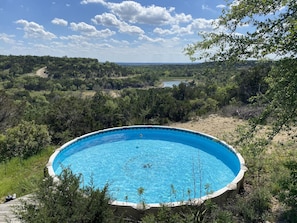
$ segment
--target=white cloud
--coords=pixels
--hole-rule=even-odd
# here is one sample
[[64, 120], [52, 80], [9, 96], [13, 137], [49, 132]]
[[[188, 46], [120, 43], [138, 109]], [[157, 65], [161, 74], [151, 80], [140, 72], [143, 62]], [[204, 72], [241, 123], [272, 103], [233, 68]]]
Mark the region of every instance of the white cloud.
[[183, 13], [178, 14], [174, 14], [175, 8], [173, 7], [167, 8], [154, 5], [147, 6], [143, 6], [139, 3], [134, 1], [127, 0], [119, 3], [107, 2], [100, 0], [85, 0], [80, 2], [82, 4], [95, 3], [99, 3], [108, 8], [111, 13], [106, 13], [99, 15], [95, 17], [95, 21], [103, 25], [107, 25], [112, 26], [111, 25], [115, 26], [118, 25], [119, 21], [129, 23], [138, 24], [161, 25], [171, 24], [188, 23], [192, 21], [193, 19], [191, 15]]
[[153, 5], [146, 7], [145, 7], [138, 3], [133, 1], [123, 1], [125, 2], [117, 3], [108, 3], [108, 8], [115, 14], [125, 21], [127, 21], [133, 23], [154, 24], [164, 24], [168, 23], [171, 19], [172, 18], [169, 11], [166, 8]]
[[23, 29], [25, 33], [25, 38], [39, 38], [49, 40], [56, 38], [56, 35], [50, 32], [46, 31], [45, 30], [43, 26], [38, 24], [34, 22], [29, 22], [25, 20], [21, 19], [23, 20], [17, 20], [16, 23], [21, 25], [24, 27]]
[[121, 22], [121, 21], [117, 19], [117, 18], [114, 14], [108, 13], [104, 13], [101, 15], [96, 15], [92, 20], [95, 24], [99, 24], [105, 26], [116, 26], [116, 27], [120, 26]]
[[134, 34], [144, 34], [144, 32], [140, 27], [128, 25], [127, 23], [122, 23], [119, 29], [119, 32], [123, 33]]
[[114, 27], [118, 28], [119, 32], [123, 33], [134, 34], [144, 34], [144, 31], [139, 27], [131, 25], [123, 21], [118, 20], [116, 16], [113, 14], [109, 13], [105, 13], [101, 15], [96, 15], [94, 19], [91, 20], [96, 24], [102, 25], [105, 26]]
[[141, 40], [143, 40], [154, 43], [160, 42], [164, 42], [165, 40], [162, 38], [152, 38], [145, 35], [140, 35], [138, 39]]
[[189, 35], [193, 34], [192, 27], [193, 26], [189, 25], [185, 27], [181, 27], [177, 25], [173, 25], [171, 29], [174, 33], [180, 36]]
[[60, 39], [63, 40], [68, 40], [72, 41], [77, 42], [85, 41], [86, 39], [86, 37], [79, 35], [70, 35], [68, 36], [61, 36]]
[[104, 38], [109, 37], [116, 34], [115, 32], [110, 30], [111, 29], [106, 29], [98, 31], [95, 35], [97, 37], [103, 37]]
[[175, 9], [171, 7], [168, 9], [161, 7], [153, 5], [145, 7], [140, 4], [140, 3], [133, 1], [124, 1], [120, 3], [114, 3], [108, 2], [108, 3], [102, 0], [85, 0], [80, 3], [82, 4], [95, 3], [99, 3], [107, 7], [111, 12], [117, 16], [122, 20], [126, 22], [134, 23], [151, 24], [165, 24], [169, 23], [172, 19], [172, 16], [169, 14]]
[[165, 29], [157, 27], [157, 28], [154, 29], [153, 32], [159, 35], [171, 35], [175, 33], [173, 31], [169, 29]]
[[191, 15], [187, 15], [183, 13], [179, 14], [176, 14], [174, 17], [177, 23], [188, 23], [192, 21], [193, 19]]
[[96, 32], [98, 30], [95, 27], [84, 22], [76, 23], [72, 22], [71, 24], [70, 22], [70, 26], [73, 31], [78, 31], [86, 33]]
[[73, 23], [70, 23], [70, 27], [73, 31], [77, 31], [82, 33], [84, 35], [90, 37], [96, 37], [105, 38], [111, 36], [115, 34], [116, 33], [110, 30], [111, 29], [98, 30], [93, 26], [86, 23], [85, 22], [75, 23], [71, 22]]
[[53, 24], [63, 26], [67, 26], [68, 24], [68, 22], [66, 20], [57, 18], [55, 18], [51, 21], [52, 23]]
[[199, 19], [194, 19], [191, 23], [183, 27], [178, 24], [173, 24], [169, 29], [165, 29], [158, 27], [153, 30], [153, 32], [159, 35], [175, 35], [180, 36], [191, 35], [200, 31], [214, 29], [215, 25], [215, 20], [209, 19], [211, 20], [209, 20], [202, 18], [197, 18]]
[[226, 5], [220, 4], [216, 6], [216, 8], [220, 8], [221, 9], [226, 8]]
[[211, 19], [198, 18], [199, 19], [196, 19], [192, 22], [191, 27], [192, 30], [195, 31], [210, 29], [212, 29], [216, 26], [214, 24], [215, 20]]
[[159, 35], [174, 35], [181, 36], [193, 34], [193, 31], [191, 29], [191, 25], [187, 25], [186, 27], [182, 27], [178, 25], [172, 25], [170, 29], [163, 29], [158, 27], [153, 30], [153, 32]]
[[79, 3], [84, 4], [95, 3], [106, 4], [105, 0], [83, 0]]
[[0, 41], [3, 41], [4, 43], [13, 44], [15, 42], [13, 38], [16, 36], [12, 35], [9, 35], [4, 33], [0, 33]]

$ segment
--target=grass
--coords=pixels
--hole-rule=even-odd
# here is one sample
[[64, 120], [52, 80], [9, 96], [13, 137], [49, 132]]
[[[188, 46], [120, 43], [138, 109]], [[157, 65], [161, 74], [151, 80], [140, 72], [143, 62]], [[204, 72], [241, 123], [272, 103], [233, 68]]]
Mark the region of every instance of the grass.
[[38, 182], [43, 178], [44, 172], [44, 168], [48, 160], [54, 149], [50, 147], [41, 152], [41, 153], [35, 156], [25, 160], [21, 160], [18, 158], [14, 158], [6, 163], [2, 162], [0, 165], [0, 200], [4, 202], [6, 195], [15, 193], [19, 197], [25, 195], [34, 191], [36, 187]]

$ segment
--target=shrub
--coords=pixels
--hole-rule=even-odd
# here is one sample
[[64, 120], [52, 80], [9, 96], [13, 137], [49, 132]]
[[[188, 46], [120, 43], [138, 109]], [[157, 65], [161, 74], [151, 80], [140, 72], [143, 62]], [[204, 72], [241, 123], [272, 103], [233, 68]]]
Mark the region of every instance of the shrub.
[[270, 194], [264, 186], [264, 188], [260, 187], [262, 188], [257, 188], [249, 194], [248, 195], [243, 197], [239, 197], [236, 204], [238, 205], [234, 205], [234, 209], [235, 208], [234, 212], [237, 213], [243, 218], [244, 222], [250, 223], [255, 222], [264, 222], [268, 212], [270, 210], [270, 206], [271, 196]]
[[168, 207], [164, 206], [160, 209], [156, 215], [150, 214], [145, 216], [142, 220], [143, 223], [173, 223], [177, 222], [182, 223], [224, 223], [226, 222], [230, 223], [234, 222], [232, 212], [223, 209], [214, 203], [208, 200], [202, 205], [194, 205], [186, 206], [177, 212], [177, 211]]
[[293, 160], [292, 160], [285, 162], [285, 167], [289, 170], [289, 174], [287, 175], [283, 175], [283, 178], [279, 180], [279, 185], [280, 183], [281, 190], [279, 194], [280, 201], [284, 202], [289, 208], [289, 209], [285, 214], [284, 212], [285, 217], [290, 221], [288, 222], [296, 222], [297, 220], [297, 215], [296, 217], [297, 209], [297, 161]]
[[80, 175], [74, 175], [70, 169], [64, 169], [58, 177], [60, 181], [56, 181], [51, 177], [45, 178], [40, 184], [38, 189], [28, 201], [23, 201], [21, 205], [17, 207], [16, 212], [17, 215], [22, 222], [44, 222], [51, 223], [62, 222], [75, 223], [79, 222], [83, 223], [100, 222], [116, 222], [108, 203], [110, 199], [107, 193], [108, 189], [107, 185], [101, 190], [95, 189], [92, 183], [88, 186], [82, 188], [80, 187], [82, 176]]
[[21, 121], [21, 123], [15, 127], [9, 128], [6, 132], [5, 139], [3, 145], [5, 145], [1, 150], [1, 155], [5, 158], [10, 158], [14, 157], [27, 158], [33, 155], [37, 154], [50, 143], [50, 138], [49, 133], [46, 127], [48, 126], [35, 124], [34, 120], [30, 122], [25, 121]]

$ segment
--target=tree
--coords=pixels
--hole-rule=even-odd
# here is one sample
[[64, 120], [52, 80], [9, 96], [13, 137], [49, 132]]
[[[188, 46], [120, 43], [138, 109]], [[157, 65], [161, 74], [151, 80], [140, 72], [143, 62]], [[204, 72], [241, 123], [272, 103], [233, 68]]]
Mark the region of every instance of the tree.
[[[209, 33], [201, 33], [202, 40], [195, 43], [191, 44], [185, 49], [185, 53], [194, 60], [205, 58], [210, 60], [229, 61], [237, 61], [249, 59], [262, 59], [271, 57], [278, 58], [278, 61], [274, 64], [265, 81], [267, 82], [268, 88], [265, 94], [259, 93], [254, 102], [261, 102], [265, 107], [264, 111], [258, 119], [255, 119], [255, 125], [263, 122], [269, 118], [272, 118], [274, 127], [271, 132], [271, 137], [278, 133], [283, 128], [289, 126], [296, 126], [297, 96], [297, 63], [296, 59], [297, 55], [297, 2], [294, 0], [258, 0], [253, 1], [247, 0], [231, 1], [216, 23], [218, 28], [213, 32]], [[239, 30], [244, 26], [250, 26], [251, 31], [239, 35]]]
[[292, 209], [289, 212], [287, 217], [293, 221], [291, 222], [296, 222], [297, 218], [296, 214], [297, 212], [297, 199], [296, 201], [297, 193], [297, 164], [296, 160], [290, 160], [285, 163], [285, 167], [289, 170], [289, 176], [283, 176], [280, 180], [280, 182], [279, 182], [283, 189], [284, 190], [280, 191], [279, 196], [280, 200], [286, 204]]
[[101, 190], [94, 188], [91, 181], [90, 186], [81, 187], [83, 177], [80, 175], [76, 175], [69, 169], [64, 169], [58, 177], [58, 181], [53, 179], [52, 177], [48, 177], [41, 181], [36, 193], [27, 201], [23, 201], [21, 205], [16, 208], [16, 212], [22, 222], [45, 222], [50, 223], [63, 222], [74, 223], [79, 222], [83, 223], [102, 222], [114, 222], [118, 221], [114, 216], [108, 203], [110, 199], [107, 193], [108, 186], [106, 186]]
[[50, 100], [51, 105], [45, 118], [47, 124], [51, 133], [52, 137], [52, 142], [56, 144], [62, 143], [73, 138], [92, 131], [93, 129], [91, 124], [92, 124], [93, 117], [91, 115], [90, 100], [72, 96], [68, 97], [60, 97], [57, 95], [52, 96], [56, 96]]
[[49, 144], [50, 140], [49, 133], [45, 125], [38, 125], [33, 121], [29, 122], [25, 121], [21, 121], [21, 123], [15, 127], [11, 128], [6, 131], [5, 139], [5, 143], [2, 143], [6, 146], [0, 150], [6, 151], [6, 153], [1, 152], [1, 155], [6, 156], [3, 158], [10, 158], [14, 157], [27, 158], [38, 153]]
[[11, 127], [16, 124], [19, 120], [23, 112], [22, 106], [23, 107], [24, 107], [24, 103], [15, 103], [13, 99], [7, 94], [3, 91], [1, 89], [0, 94], [0, 131], [3, 131], [8, 128]]
[[271, 67], [270, 64], [265, 64], [263, 65], [257, 65], [251, 69], [246, 69], [241, 71], [239, 75], [236, 76], [234, 80], [238, 85], [238, 97], [240, 101], [246, 104], [250, 103], [249, 102], [249, 100], [252, 96], [256, 96], [259, 93], [265, 93], [267, 89], [267, 83], [265, 80], [269, 72]]
[[[216, 21], [217, 29], [211, 33], [201, 33], [202, 41], [189, 45], [186, 49], [186, 53], [193, 59], [209, 58], [212, 60], [224, 60], [235, 59], [262, 58], [271, 54], [275, 54], [281, 56], [296, 58], [297, 44], [297, 4], [295, 0], [257, 0], [253, 1], [247, 0], [235, 0], [228, 4], [229, 8], [223, 12], [220, 18]], [[246, 25], [255, 27], [249, 32], [244, 35], [238, 34], [239, 29]], [[198, 50], [198, 57], [194, 56]], [[213, 51], [214, 48], [218, 50]]]

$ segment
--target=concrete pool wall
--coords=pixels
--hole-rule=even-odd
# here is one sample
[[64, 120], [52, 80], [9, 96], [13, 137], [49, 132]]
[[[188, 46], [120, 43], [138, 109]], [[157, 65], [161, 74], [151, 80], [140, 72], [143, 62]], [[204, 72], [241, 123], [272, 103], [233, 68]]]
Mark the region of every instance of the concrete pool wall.
[[176, 210], [183, 208], [186, 205], [201, 205], [207, 200], [211, 200], [217, 203], [222, 203], [229, 197], [234, 195], [238, 193], [243, 186], [244, 174], [247, 170], [243, 157], [231, 146], [224, 142], [212, 136], [198, 132], [180, 128], [175, 128], [163, 126], [141, 125], [133, 126], [120, 127], [109, 129], [102, 130], [90, 133], [74, 139], [66, 143], [55, 151], [50, 158], [46, 166], [48, 174], [53, 178], [57, 179], [53, 166], [55, 159], [62, 150], [70, 146], [83, 139], [97, 135], [106, 132], [112, 131], [123, 130], [133, 128], [162, 128], [170, 130], [184, 131], [199, 135], [205, 137], [223, 145], [227, 149], [231, 152], [236, 155], [237, 158], [240, 165], [240, 169], [238, 173], [234, 179], [227, 185], [223, 188], [219, 190], [213, 192], [199, 198], [195, 198], [187, 201], [179, 202], [157, 203], [151, 203], [147, 204], [143, 203], [136, 203], [116, 201], [111, 201], [110, 204], [116, 212], [123, 213], [127, 216], [132, 216], [137, 219], [140, 218], [143, 213], [156, 213], [160, 207], [165, 206], [169, 207]]

